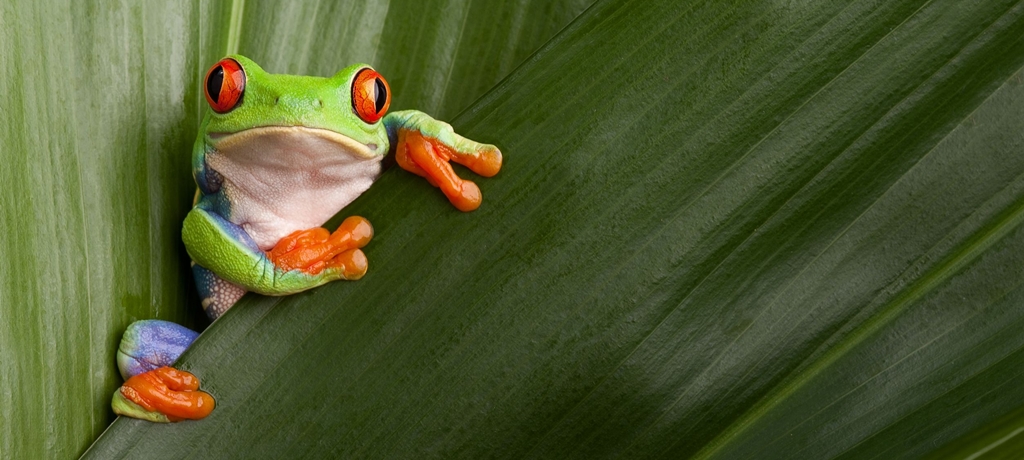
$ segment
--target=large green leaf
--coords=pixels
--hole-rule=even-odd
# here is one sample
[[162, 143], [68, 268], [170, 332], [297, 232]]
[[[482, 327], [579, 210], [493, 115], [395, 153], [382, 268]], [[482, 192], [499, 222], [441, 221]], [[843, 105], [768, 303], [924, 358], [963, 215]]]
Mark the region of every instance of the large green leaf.
[[471, 215], [455, 212], [433, 188], [409, 174], [392, 170], [344, 213], [365, 215], [378, 231], [367, 251], [371, 268], [366, 278], [281, 299], [249, 296], [209, 329], [179, 363], [200, 375], [219, 407], [207, 420], [165, 426], [120, 418], [87, 453], [99, 457], [509, 457], [887, 458], [921, 456], [963, 436], [966, 452], [997, 454], [1010, 422], [1024, 400], [1024, 303], [1024, 84], [1024, 4], [1014, 1], [688, 2], [666, 1], [601, 1], [453, 122], [460, 132], [503, 147], [507, 166], [497, 178], [481, 181], [485, 204]]
[[[112, 2], [0, 1], [0, 146], [4, 160], [0, 170], [0, 253], [0, 364], [0, 458], [58, 458], [79, 455], [114, 417], [109, 407], [111, 394], [121, 382], [113, 361], [117, 344], [126, 325], [137, 319], [164, 318], [199, 327], [206, 325], [191, 285], [188, 260], [180, 241], [181, 222], [190, 205], [195, 186], [190, 177], [188, 160], [200, 115], [205, 106], [198, 84], [207, 68], [229, 49], [247, 53], [275, 72], [330, 74], [357, 59], [405, 73], [391, 83], [402, 91], [395, 103], [453, 115], [472, 102], [582, 11], [589, 1], [523, 2], [495, 9], [480, 1], [454, 0], [443, 2], [289, 2], [286, 6], [248, 2]], [[430, 87], [441, 80], [450, 89], [435, 95]], [[445, 43], [445, 34], [464, 37], [461, 42]], [[519, 22], [494, 21], [501, 15], [520, 18]], [[436, 31], [433, 41], [422, 38], [422, 31]]]

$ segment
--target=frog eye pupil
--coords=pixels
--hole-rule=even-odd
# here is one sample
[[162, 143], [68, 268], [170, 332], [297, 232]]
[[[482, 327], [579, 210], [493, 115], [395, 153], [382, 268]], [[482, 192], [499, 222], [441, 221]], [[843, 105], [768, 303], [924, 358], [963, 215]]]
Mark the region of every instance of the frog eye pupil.
[[207, 80], [207, 91], [214, 103], [218, 103], [223, 82], [224, 72], [222, 66], [218, 65], [210, 72], [210, 76]]
[[387, 101], [388, 96], [387, 93], [387, 89], [383, 81], [379, 77], [375, 79], [376, 97], [375, 106], [375, 110], [379, 113], [381, 113]]

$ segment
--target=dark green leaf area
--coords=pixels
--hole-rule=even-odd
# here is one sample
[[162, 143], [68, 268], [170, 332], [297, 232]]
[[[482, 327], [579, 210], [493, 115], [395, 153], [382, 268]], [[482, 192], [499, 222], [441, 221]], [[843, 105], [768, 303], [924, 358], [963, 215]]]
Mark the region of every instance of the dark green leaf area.
[[485, 204], [472, 214], [457, 213], [430, 185], [400, 170], [391, 170], [343, 214], [364, 215], [378, 231], [367, 249], [371, 270], [361, 282], [337, 283], [283, 299], [247, 297], [204, 334], [181, 365], [201, 375], [219, 405], [206, 421], [168, 426], [119, 419], [92, 449], [97, 456], [464, 458], [503, 457], [598, 458], [894, 458], [919, 456], [1008, 414], [1024, 402], [1021, 379], [1024, 283], [1024, 85], [1024, 5], [1009, 1], [811, 2], [799, 5], [762, 2], [599, 2], [453, 122], [459, 133], [500, 145], [507, 161], [498, 177], [479, 180]]

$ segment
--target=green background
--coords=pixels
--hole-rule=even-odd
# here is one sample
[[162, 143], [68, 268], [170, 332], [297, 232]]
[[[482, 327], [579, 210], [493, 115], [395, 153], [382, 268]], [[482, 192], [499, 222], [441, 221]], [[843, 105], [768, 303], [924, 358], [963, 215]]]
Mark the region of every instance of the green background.
[[378, 232], [366, 250], [371, 270], [362, 281], [336, 283], [288, 298], [247, 297], [202, 336], [178, 365], [198, 374], [219, 405], [207, 420], [169, 425], [117, 419], [86, 454], [92, 457], [432, 457], [853, 458], [1011, 456], [1021, 441], [1024, 359], [1024, 154], [1024, 4], [1011, 1], [707, 1], [451, 2], [124, 2], [4, 2], [0, 7], [0, 191], [0, 364], [0, 457], [69, 457], [81, 454], [112, 419], [108, 398], [120, 382], [112, 357], [120, 334], [132, 320], [157, 317], [203, 327], [178, 233], [194, 191], [187, 162], [203, 102], [198, 83], [209, 66], [228, 50], [246, 54], [271, 72], [328, 75], [352, 61], [370, 62], [387, 78], [395, 95], [392, 109], [417, 108], [451, 121], [459, 133], [503, 148], [506, 165], [496, 178], [478, 180], [485, 198], [480, 211], [459, 214], [425, 181], [394, 168], [339, 216], [363, 214]]

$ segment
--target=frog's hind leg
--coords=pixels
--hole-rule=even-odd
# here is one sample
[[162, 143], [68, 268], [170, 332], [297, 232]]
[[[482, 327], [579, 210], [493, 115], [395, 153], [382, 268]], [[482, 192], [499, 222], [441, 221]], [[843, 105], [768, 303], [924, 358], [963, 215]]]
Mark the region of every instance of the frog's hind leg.
[[211, 320], [215, 320], [223, 314], [247, 292], [245, 288], [223, 279], [207, 269], [193, 262], [192, 268], [198, 292], [200, 296], [203, 309]]
[[111, 407], [116, 414], [157, 422], [170, 422], [185, 419], [198, 419], [207, 416], [214, 409], [215, 401], [209, 393], [198, 391], [200, 381], [193, 375], [170, 367], [200, 334], [187, 328], [168, 321], [156, 320], [142, 320], [130, 324], [123, 336], [117, 352], [117, 364], [125, 383], [115, 392], [111, 401]]
[[177, 359], [191, 344], [200, 335], [196, 332], [172, 322], [160, 320], [142, 320], [131, 323], [125, 332], [119, 345], [116, 357], [119, 370], [124, 379], [165, 366], [171, 366]]

